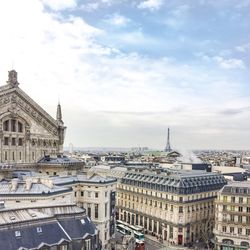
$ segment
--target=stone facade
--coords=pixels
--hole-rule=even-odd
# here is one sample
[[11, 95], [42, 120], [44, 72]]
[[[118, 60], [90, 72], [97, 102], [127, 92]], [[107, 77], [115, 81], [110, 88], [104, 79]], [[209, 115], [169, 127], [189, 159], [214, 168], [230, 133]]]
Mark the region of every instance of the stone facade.
[[180, 171], [178, 172], [168, 172], [167, 174], [143, 173], [128, 172], [119, 181], [117, 187], [117, 218], [132, 225], [139, 225], [145, 228], [145, 232], [149, 233], [174, 245], [186, 245], [200, 240], [205, 241], [205, 237], [208, 237], [212, 232], [214, 224], [214, 201], [217, 195], [217, 191], [227, 183], [223, 176], [215, 173], [197, 172], [194, 171], [190, 172]]
[[0, 162], [3, 163], [13, 164], [18, 163], [32, 163], [36, 162], [45, 155], [56, 155], [62, 153], [65, 133], [66, 128], [62, 120], [60, 103], [57, 108], [57, 119], [53, 118], [45, 111], [23, 91], [19, 88], [19, 84], [17, 78], [17, 73], [14, 69], [9, 72], [9, 78], [6, 85], [0, 87]]
[[250, 181], [244, 181], [242, 182], [233, 182], [227, 185], [220, 191], [216, 200], [216, 220], [214, 232], [216, 239], [216, 249], [227, 250], [243, 250], [250, 249]]

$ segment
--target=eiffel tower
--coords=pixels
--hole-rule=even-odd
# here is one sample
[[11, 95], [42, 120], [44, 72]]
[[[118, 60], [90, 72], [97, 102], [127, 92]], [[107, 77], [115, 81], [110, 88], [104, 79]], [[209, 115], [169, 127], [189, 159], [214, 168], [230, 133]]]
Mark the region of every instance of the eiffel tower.
[[170, 144], [170, 130], [168, 127], [167, 141], [167, 143], [164, 151], [167, 152], [171, 152], [172, 150]]

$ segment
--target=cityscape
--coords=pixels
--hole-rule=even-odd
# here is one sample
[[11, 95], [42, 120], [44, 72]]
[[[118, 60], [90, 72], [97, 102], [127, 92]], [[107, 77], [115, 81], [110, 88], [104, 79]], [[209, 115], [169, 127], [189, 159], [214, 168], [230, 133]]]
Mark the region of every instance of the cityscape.
[[133, 1], [115, 0], [29, 0], [25, 1], [12, 0], [0, 2], [0, 25], [2, 32], [0, 67], [0, 250], [179, 250], [250, 250], [250, 142], [249, 59], [250, 1], [222, 0], [216, 3], [212, 1], [138, 0]]

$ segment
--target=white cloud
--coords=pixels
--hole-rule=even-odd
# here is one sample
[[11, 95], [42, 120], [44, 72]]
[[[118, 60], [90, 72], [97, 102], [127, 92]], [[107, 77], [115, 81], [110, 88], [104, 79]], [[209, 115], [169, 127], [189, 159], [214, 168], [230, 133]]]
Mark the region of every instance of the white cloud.
[[250, 43], [247, 43], [236, 47], [235, 49], [240, 52], [245, 52], [249, 50], [250, 50]]
[[213, 58], [218, 64], [221, 68], [228, 69], [245, 69], [245, 65], [243, 61], [240, 59], [231, 58], [227, 59], [224, 58], [219, 56], [215, 56], [217, 57], [213, 57]]
[[97, 2], [91, 2], [89, 3], [88, 3], [80, 5], [80, 6], [79, 8], [85, 11], [90, 12], [97, 10], [100, 6], [101, 5]]
[[163, 0], [146, 0], [141, 2], [140, 2], [137, 7], [140, 9], [147, 9], [151, 11], [152, 11], [160, 9], [160, 8], [163, 4]]
[[53, 10], [57, 11], [66, 9], [71, 8], [75, 8], [77, 5], [77, 0], [42, 0], [43, 4], [44, 4]]
[[130, 22], [132, 21], [128, 18], [124, 16], [117, 13], [114, 14], [110, 16], [106, 19], [105, 18], [105, 22], [109, 23], [110, 24], [115, 26], [122, 27], [126, 26], [129, 22]]

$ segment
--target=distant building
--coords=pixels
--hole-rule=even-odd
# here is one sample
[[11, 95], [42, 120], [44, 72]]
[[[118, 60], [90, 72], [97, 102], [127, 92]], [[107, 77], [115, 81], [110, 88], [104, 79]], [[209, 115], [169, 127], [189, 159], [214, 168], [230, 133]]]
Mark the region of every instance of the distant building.
[[20, 89], [16, 71], [14, 70], [9, 71], [7, 84], [0, 87], [0, 142], [1, 146], [0, 153], [0, 162], [9, 164], [14, 163], [35, 163], [42, 157], [47, 154], [55, 156], [62, 153], [65, 133], [66, 128], [62, 120], [61, 106], [58, 103], [56, 119], [53, 118], [44, 110], [22, 90]]
[[63, 205], [59, 206], [44, 206], [37, 208], [32, 208], [0, 209], [0, 248], [5, 250], [30, 249], [38, 249], [43, 250], [47, 249], [54, 250], [60, 249], [61, 250], [89, 250], [100, 249], [98, 231], [87, 215], [85, 210], [73, 205]]
[[119, 180], [117, 190], [117, 218], [133, 225], [139, 225], [144, 227], [146, 232], [161, 238], [171, 243], [178, 245], [185, 245], [201, 239], [205, 235], [211, 234], [214, 226], [214, 201], [217, 195], [217, 191], [221, 189], [226, 184], [226, 180], [222, 175], [213, 173], [208, 173], [201, 171], [170, 171], [166, 174], [127, 172], [124, 177]]
[[250, 249], [250, 184], [249, 180], [244, 182], [233, 182], [223, 187], [219, 193], [215, 203], [216, 204], [215, 217], [215, 228], [214, 232], [216, 239], [216, 250], [245, 250]]

